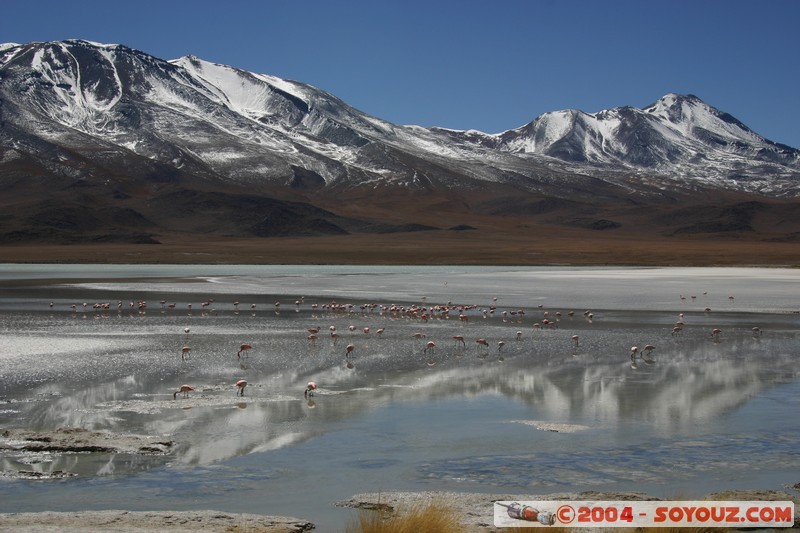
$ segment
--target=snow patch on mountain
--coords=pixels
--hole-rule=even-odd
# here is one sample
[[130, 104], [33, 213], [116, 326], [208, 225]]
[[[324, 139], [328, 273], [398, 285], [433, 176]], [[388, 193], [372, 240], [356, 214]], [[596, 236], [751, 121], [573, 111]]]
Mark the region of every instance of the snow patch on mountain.
[[[396, 125], [358, 111], [332, 95], [310, 85], [213, 63], [189, 55], [168, 62], [123, 46], [72, 40], [61, 42], [0, 45], [0, 102], [4, 102], [5, 117], [32, 138], [44, 138], [80, 153], [92, 154], [91, 138], [104, 147], [114, 145], [168, 166], [202, 168], [217, 177], [257, 185], [266, 181], [291, 179], [297, 167], [315, 173], [329, 185], [346, 180], [346, 185], [389, 183], [425, 186], [433, 175], [448, 187], [459, 188], [467, 180], [508, 183], [533, 191], [551, 190], [570, 180], [600, 180], [623, 188], [716, 187], [781, 195], [800, 195], [800, 151], [765, 140], [732, 117], [689, 95], [667, 94], [646, 108], [623, 107], [591, 113], [571, 109], [546, 113], [522, 127], [497, 134], [476, 131]], [[16, 114], [7, 111], [12, 103]]]

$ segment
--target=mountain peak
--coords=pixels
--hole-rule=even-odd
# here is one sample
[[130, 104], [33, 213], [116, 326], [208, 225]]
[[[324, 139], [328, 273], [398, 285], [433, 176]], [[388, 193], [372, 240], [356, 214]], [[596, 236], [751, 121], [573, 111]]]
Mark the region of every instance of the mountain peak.
[[[799, 151], [764, 140], [728, 114], [720, 112], [693, 95], [667, 94], [645, 109], [627, 106], [591, 113], [573, 109], [544, 113], [524, 127], [497, 134], [395, 125], [356, 110], [334, 96], [306, 84], [207, 61], [190, 54], [169, 62], [120, 45], [106, 45], [81, 39], [24, 45], [0, 44], [0, 100], [4, 146], [11, 146], [55, 175], [120, 174], [136, 173], [150, 177], [190, 176], [253, 189], [298, 183], [314, 185], [308, 189], [368, 189], [387, 185], [430, 190], [478, 188], [494, 184], [557, 195], [588, 194], [577, 183], [589, 176], [603, 187], [663, 189], [681, 182], [688, 189], [711, 186], [726, 190], [755, 191], [777, 196], [798, 194]], [[47, 160], [49, 153], [61, 154], [54, 160]]]

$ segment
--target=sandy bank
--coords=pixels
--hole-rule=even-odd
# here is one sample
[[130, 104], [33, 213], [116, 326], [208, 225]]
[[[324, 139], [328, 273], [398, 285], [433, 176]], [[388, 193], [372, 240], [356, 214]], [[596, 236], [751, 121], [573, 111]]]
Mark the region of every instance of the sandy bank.
[[292, 533], [310, 531], [314, 528], [311, 523], [296, 518], [227, 513], [215, 511], [192, 511], [134, 512], [111, 510], [110, 511], [68, 512], [14, 513], [0, 514], [0, 532], [74, 533], [87, 532], [103, 532], [112, 531], [116, 533], [169, 532], [186, 532], [191, 531], [224, 532]]
[[[213, 532], [240, 532], [281, 533], [313, 531], [315, 525], [299, 518], [228, 513], [216, 511], [185, 511], [133, 512], [112, 510], [108, 511], [18, 513], [0, 514], [0, 532], [20, 532], [67, 533], [113, 531], [119, 533], [202, 531]], [[451, 492], [391, 492], [358, 494], [347, 500], [338, 502], [336, 506], [401, 513], [412, 506], [433, 504], [446, 506], [460, 517], [465, 533], [501, 531], [493, 526], [493, 502], [500, 500], [617, 500], [640, 501], [659, 499], [643, 493], [633, 492], [592, 492], [545, 494], [541, 495], [461, 493]], [[795, 527], [784, 531], [796, 531], [800, 526], [798, 512], [800, 497], [782, 491], [760, 490], [739, 490], [708, 494], [702, 499], [738, 501], [793, 501], [795, 505]]]
[[[660, 500], [658, 498], [637, 492], [603, 492], [587, 491], [538, 495], [524, 494], [491, 494], [444, 492], [392, 492], [356, 494], [349, 500], [338, 502], [339, 506], [395, 512], [402, 514], [403, 510], [414, 506], [432, 504], [441, 505], [455, 511], [460, 518], [465, 533], [502, 532], [508, 529], [493, 527], [493, 505], [494, 501], [569, 500], [639, 501]], [[800, 527], [800, 517], [798, 511], [800, 504], [800, 497], [782, 491], [762, 490], [738, 490], [712, 493], [699, 499], [722, 501], [793, 501], [795, 505], [795, 527], [790, 529], [782, 529], [782, 531], [793, 531]]]

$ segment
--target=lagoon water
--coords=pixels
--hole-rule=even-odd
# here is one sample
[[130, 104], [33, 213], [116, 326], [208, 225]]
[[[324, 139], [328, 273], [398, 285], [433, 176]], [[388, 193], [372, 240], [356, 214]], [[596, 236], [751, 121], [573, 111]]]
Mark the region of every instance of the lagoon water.
[[[789, 490], [800, 481], [800, 269], [678, 268], [238, 266], [0, 265], [0, 429], [21, 428], [44, 431], [67, 427], [162, 437], [177, 444], [167, 456], [31, 453], [0, 448], [0, 512], [56, 510], [182, 510], [201, 509], [296, 516], [316, 522], [318, 531], [339, 531], [353, 513], [332, 505], [359, 492], [439, 490], [538, 495], [564, 491], [629, 490], [684, 499], [733, 488]], [[470, 307], [423, 320], [404, 311], [447, 304]], [[655, 345], [651, 356], [630, 361], [631, 346]], [[172, 395], [184, 382], [196, 388], [187, 398]], [[320, 385], [313, 399], [302, 396], [308, 380]], [[244, 397], [236, 397], [235, 381], [248, 379]], [[18, 470], [44, 474], [41, 479], [18, 479]], [[254, 348], [236, 357], [241, 343], [251, 343]], [[316, 341], [307, 339], [311, 327], [321, 327]], [[682, 316], [685, 328], [675, 336], [672, 329]], [[75, 476], [46, 478], [59, 470]], [[192, 348], [186, 361], [181, 356], [183, 345]], [[540, 327], [547, 318], [558, 327]], [[452, 338], [463, 335], [465, 347]], [[488, 348], [474, 342], [485, 337]]]

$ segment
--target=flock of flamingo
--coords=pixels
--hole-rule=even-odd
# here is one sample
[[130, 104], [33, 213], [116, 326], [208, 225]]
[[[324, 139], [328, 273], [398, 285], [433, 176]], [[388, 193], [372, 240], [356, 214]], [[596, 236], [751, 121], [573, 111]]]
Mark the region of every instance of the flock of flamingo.
[[[324, 312], [349, 315], [357, 311], [370, 314], [375, 312], [384, 317], [402, 317], [416, 320], [422, 323], [438, 319], [448, 319], [455, 314], [462, 325], [467, 325], [471, 317], [479, 316], [485, 319], [496, 315], [497, 307], [495, 297], [492, 305], [482, 308], [476, 305], [454, 305], [450, 302], [442, 305], [396, 305], [364, 304], [360, 305], [331, 302], [326, 304], [311, 304], [312, 312]], [[531, 323], [534, 330], [557, 329], [562, 318], [562, 312], [551, 313], [540, 305], [541, 320]], [[656, 362], [650, 357], [657, 346], [647, 343], [642, 349], [635, 345], [630, 348], [630, 359], [632, 368], [636, 369], [638, 359], [650, 364]], [[526, 314], [525, 309], [501, 310], [502, 320], [523, 323]], [[474, 338], [481, 358], [489, 354], [490, 343], [485, 337]], [[345, 346], [345, 366], [350, 369], [354, 368], [352, 356], [357, 346], [351, 342]], [[672, 336], [682, 335], [685, 327], [684, 314], [680, 313], [672, 329]], [[307, 328], [307, 339], [309, 343], [317, 343], [322, 327], [316, 326]], [[131, 301], [128, 305], [129, 309], [140, 314], [146, 313], [147, 301]], [[186, 361], [191, 351], [188, 342], [190, 330], [187, 326], [184, 330], [186, 337], [181, 352], [182, 361]], [[437, 341], [427, 340], [420, 351], [424, 355], [432, 354], [437, 347]], [[245, 396], [246, 379], [239, 379], [234, 383], [237, 396]], [[185, 384], [172, 394], [176, 400], [179, 393], [188, 398], [188, 393], [195, 390], [193, 386]], [[340, 337], [335, 324], [328, 327], [328, 336], [334, 346]], [[237, 352], [237, 359], [241, 359], [254, 346], [250, 343], [241, 343]], [[464, 350], [468, 344], [464, 334], [452, 335], [452, 340]], [[200, 303], [203, 313], [215, 313], [212, 299]], [[91, 306], [91, 310], [106, 312], [112, 307], [109, 303], [96, 303]], [[314, 381], [308, 383], [303, 397], [313, 396], [318, 387]], [[714, 342], [721, 342], [721, 328], [713, 328], [709, 334]], [[176, 304], [161, 300], [161, 311], [176, 309]], [[592, 323], [595, 315], [589, 309], [582, 314], [586, 321]], [[570, 337], [576, 351], [580, 345], [580, 337], [576, 334]], [[426, 338], [426, 333], [414, 332], [412, 338], [419, 342]], [[500, 339], [496, 344], [498, 353], [502, 354], [505, 341]], [[295, 311], [299, 312], [305, 298], [295, 300]], [[368, 325], [360, 328], [362, 335], [370, 335], [372, 330]], [[351, 324], [348, 328], [351, 338], [359, 328]], [[280, 314], [281, 302], [275, 302], [273, 308], [276, 314]], [[386, 328], [382, 327], [373, 332], [379, 337], [383, 336]], [[763, 332], [757, 327], [752, 327], [753, 336], [760, 336]], [[519, 341], [523, 336], [523, 331], [517, 330], [514, 338]], [[234, 312], [238, 314], [240, 302], [233, 302]], [[120, 300], [116, 305], [120, 313], [125, 306]], [[257, 305], [253, 302], [250, 306], [254, 316]], [[71, 308], [76, 313], [79, 306], [72, 303]], [[81, 308], [88, 312], [89, 305], [84, 303]], [[574, 311], [568, 311], [567, 316], [574, 317]], [[191, 314], [192, 304], [188, 303], [187, 308]], [[709, 313], [712, 309], [705, 307], [704, 312]], [[432, 366], [436, 363], [429, 359], [428, 364]], [[687, 300], [681, 294], [680, 300]], [[730, 295], [729, 300], [733, 301], [734, 297]], [[697, 296], [690, 296], [694, 301]]]

